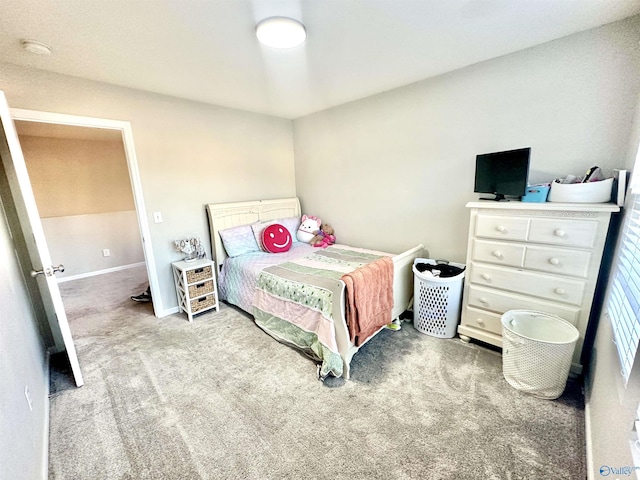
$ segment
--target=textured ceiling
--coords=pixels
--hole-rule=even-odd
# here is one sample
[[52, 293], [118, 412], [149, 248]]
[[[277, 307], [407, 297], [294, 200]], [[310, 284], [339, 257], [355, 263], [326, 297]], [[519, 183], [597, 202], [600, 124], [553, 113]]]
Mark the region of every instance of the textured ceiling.
[[[640, 0], [204, 0], [2, 0], [0, 20], [0, 61], [178, 97], [287, 118], [295, 118], [539, 44], [640, 13]], [[255, 23], [268, 16], [291, 16], [304, 22], [309, 36], [303, 46], [287, 51], [260, 46], [254, 36]], [[39, 56], [23, 51], [20, 39], [33, 39], [52, 46], [51, 56]]]

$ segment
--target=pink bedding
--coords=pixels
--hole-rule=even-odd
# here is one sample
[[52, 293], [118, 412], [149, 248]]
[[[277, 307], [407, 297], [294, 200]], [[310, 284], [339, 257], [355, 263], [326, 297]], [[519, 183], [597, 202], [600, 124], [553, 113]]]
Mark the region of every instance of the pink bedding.
[[349, 331], [351, 340], [355, 345], [359, 346], [382, 327], [390, 323], [394, 304], [393, 293], [393, 276], [394, 268], [392, 259], [388, 257], [382, 257], [371, 263], [362, 266], [352, 272], [345, 274], [340, 278], [346, 283], [347, 299], [347, 315]]

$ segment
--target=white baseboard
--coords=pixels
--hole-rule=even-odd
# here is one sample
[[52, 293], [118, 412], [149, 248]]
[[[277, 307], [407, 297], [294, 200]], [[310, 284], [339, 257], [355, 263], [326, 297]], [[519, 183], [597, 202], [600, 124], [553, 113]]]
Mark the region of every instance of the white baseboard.
[[590, 377], [585, 378], [584, 392], [585, 394], [585, 407], [584, 411], [585, 417], [585, 445], [587, 477], [588, 480], [593, 480], [594, 465], [593, 452], [593, 445], [591, 436], [592, 434], [591, 420], [590, 403], [590, 391], [591, 393]]
[[50, 356], [49, 352], [46, 352], [45, 359], [45, 366], [47, 374], [46, 376], [47, 384], [45, 389], [46, 397], [44, 400], [44, 433], [45, 433], [43, 441], [42, 471], [42, 475], [41, 477], [43, 480], [49, 478], [49, 447], [50, 425], [50, 380]]
[[75, 275], [59, 278], [57, 279], [58, 283], [62, 283], [68, 281], [91, 277], [123, 270], [144, 266], [146, 262], [138, 262], [138, 263], [121, 266], [111, 268], [107, 269], [101, 270]]

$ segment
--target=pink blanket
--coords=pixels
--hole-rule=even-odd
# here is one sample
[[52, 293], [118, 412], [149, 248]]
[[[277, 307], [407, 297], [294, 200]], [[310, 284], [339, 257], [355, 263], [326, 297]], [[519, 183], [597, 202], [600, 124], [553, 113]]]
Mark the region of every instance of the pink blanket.
[[379, 329], [392, 321], [391, 316], [393, 308], [393, 276], [394, 268], [392, 259], [388, 257], [383, 257], [373, 262], [365, 265], [350, 273], [343, 275], [342, 280], [346, 283], [347, 297], [347, 321], [351, 340], [356, 346], [360, 346], [364, 342]]

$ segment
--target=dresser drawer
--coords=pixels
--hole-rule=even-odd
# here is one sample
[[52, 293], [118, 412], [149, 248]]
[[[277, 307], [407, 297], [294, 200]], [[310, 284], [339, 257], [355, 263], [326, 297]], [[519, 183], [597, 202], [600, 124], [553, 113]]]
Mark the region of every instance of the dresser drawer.
[[510, 240], [526, 240], [529, 227], [529, 219], [522, 217], [513, 217], [478, 214], [476, 218], [475, 235], [481, 237]]
[[463, 324], [466, 326], [481, 329], [495, 334], [502, 335], [501, 314], [486, 311], [467, 306], [463, 312]]
[[532, 295], [537, 297], [579, 305], [582, 303], [585, 286], [585, 281], [572, 279], [515, 269], [496, 267], [472, 262], [469, 278], [472, 283], [506, 290], [527, 295]]
[[593, 220], [575, 220], [560, 218], [532, 218], [528, 240], [534, 242], [589, 248], [594, 247], [598, 226], [598, 222]]
[[592, 255], [590, 251], [580, 250], [572, 250], [549, 247], [527, 246], [524, 261], [524, 267], [528, 269], [586, 278]]
[[475, 239], [473, 243], [473, 249], [472, 260], [518, 267], [523, 265], [525, 250], [525, 246], [523, 245], [498, 242], [494, 242], [486, 240], [479, 240]]
[[468, 305], [483, 310], [487, 310], [500, 315], [508, 310], [519, 309], [523, 309], [539, 311], [557, 315], [577, 326], [581, 309], [576, 307], [540, 300], [525, 296], [478, 286], [474, 285], [470, 285], [468, 291]]

